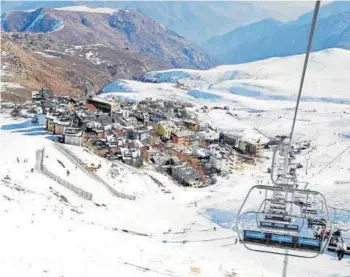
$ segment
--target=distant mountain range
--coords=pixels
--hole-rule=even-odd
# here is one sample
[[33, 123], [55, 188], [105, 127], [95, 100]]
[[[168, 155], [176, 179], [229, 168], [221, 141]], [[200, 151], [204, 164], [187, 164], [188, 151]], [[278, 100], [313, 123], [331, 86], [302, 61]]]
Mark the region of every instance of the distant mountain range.
[[[208, 52], [213, 55], [222, 63], [233, 64], [265, 59], [270, 57], [287, 56], [296, 54], [300, 54], [305, 52], [311, 24], [312, 12], [303, 15], [296, 20], [288, 23], [283, 23], [270, 19], [266, 19], [259, 22], [240, 27], [224, 35], [215, 37], [207, 41], [204, 45]], [[348, 49], [350, 48], [350, 2], [336, 2], [323, 6], [320, 10], [312, 47], [312, 51], [320, 50], [334, 47]]]
[[206, 53], [187, 41], [181, 36], [155, 21], [146, 15], [134, 9], [123, 9], [115, 10], [106, 8], [94, 9], [83, 7], [70, 7], [57, 9], [45, 8], [41, 8], [30, 11], [12, 11], [2, 16], [1, 23], [2, 30], [6, 32], [25, 32], [44, 33], [55, 41], [66, 43], [70, 45], [76, 45], [101, 44], [122, 49], [127, 52], [135, 52], [145, 56], [152, 57], [153, 59], [168, 63], [169, 68], [175, 67], [196, 68], [207, 68], [213, 65], [213, 62]]
[[189, 1], [120, 1], [111, 3], [101, 2], [89, 3], [92, 5], [105, 6], [103, 5], [113, 6], [121, 8], [134, 8], [139, 10], [176, 32], [187, 39], [198, 44], [202, 43], [206, 40], [218, 34], [223, 34], [228, 31], [243, 24], [247, 24], [264, 18], [267, 14], [266, 10], [255, 4], [250, 2], [228, 1], [197, 1], [193, 2]]
[[276, 1], [272, 2], [258, 1], [253, 2], [247, 1], [2, 1], [2, 11], [7, 12], [11, 10], [23, 10], [36, 9], [41, 7], [48, 8], [57, 8], [67, 6], [78, 6], [83, 5], [93, 7], [126, 8], [134, 8], [149, 16], [156, 21], [163, 24], [169, 29], [176, 32], [190, 41], [200, 44], [213, 37], [230, 31], [237, 27], [271, 17], [277, 20], [286, 21], [292, 20], [304, 12], [311, 10], [314, 4], [313, 2], [301, 2], [297, 1], [285, 3]]

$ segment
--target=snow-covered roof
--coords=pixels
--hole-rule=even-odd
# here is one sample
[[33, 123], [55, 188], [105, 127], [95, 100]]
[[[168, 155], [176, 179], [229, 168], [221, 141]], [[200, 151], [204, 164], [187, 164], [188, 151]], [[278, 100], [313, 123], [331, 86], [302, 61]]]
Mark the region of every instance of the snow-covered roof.
[[64, 130], [63, 134], [67, 136], [75, 136], [79, 137], [82, 136], [83, 131], [81, 129], [77, 128], [69, 127], [65, 127]]
[[176, 129], [177, 127], [173, 121], [160, 121], [159, 124], [160, 124], [164, 127], [162, 128], [169, 129]]
[[186, 130], [180, 130], [182, 131], [178, 131], [174, 133], [176, 135], [174, 136], [181, 137], [185, 137], [193, 135], [193, 132]]
[[201, 138], [207, 139], [208, 140], [212, 140], [219, 139], [220, 134], [218, 132], [212, 131], [203, 131], [195, 133]]
[[70, 120], [64, 120], [56, 118], [55, 118], [53, 122], [56, 124], [62, 125], [64, 126], [68, 126], [70, 124]]
[[140, 148], [144, 147], [144, 144], [139, 140], [134, 140], [134, 143], [138, 146], [136, 147]]

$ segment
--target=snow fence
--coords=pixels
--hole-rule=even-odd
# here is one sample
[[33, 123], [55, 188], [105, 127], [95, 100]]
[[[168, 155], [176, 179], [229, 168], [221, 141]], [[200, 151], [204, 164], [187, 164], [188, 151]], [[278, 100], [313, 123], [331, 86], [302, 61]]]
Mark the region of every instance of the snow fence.
[[56, 175], [46, 168], [43, 162], [44, 152], [44, 148], [41, 150], [37, 150], [36, 153], [36, 165], [35, 163], [36, 170], [42, 173], [48, 177], [56, 182], [72, 191], [81, 197], [88, 200], [92, 200], [92, 194], [86, 191], [81, 189], [67, 181]]
[[137, 198], [134, 196], [122, 193], [118, 191], [112, 187], [105, 181], [99, 176], [93, 172], [89, 171], [86, 164], [70, 150], [66, 147], [63, 145], [58, 143], [54, 143], [55, 147], [63, 154], [73, 163], [85, 172], [85, 174], [89, 176], [89, 177], [102, 184], [110, 191], [110, 193], [117, 197], [129, 200], [134, 200]]

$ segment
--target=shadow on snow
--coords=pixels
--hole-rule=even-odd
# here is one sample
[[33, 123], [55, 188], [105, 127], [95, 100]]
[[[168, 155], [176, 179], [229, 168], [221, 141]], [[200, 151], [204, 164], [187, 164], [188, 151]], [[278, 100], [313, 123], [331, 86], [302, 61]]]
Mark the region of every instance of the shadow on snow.
[[31, 122], [31, 120], [27, 120], [27, 121], [21, 123], [9, 124], [1, 126], [1, 130], [12, 131], [12, 133], [22, 133], [22, 135], [29, 136], [41, 136], [46, 135], [48, 136], [44, 137], [50, 140], [55, 140], [56, 136], [50, 134], [49, 132], [45, 131], [45, 127]]

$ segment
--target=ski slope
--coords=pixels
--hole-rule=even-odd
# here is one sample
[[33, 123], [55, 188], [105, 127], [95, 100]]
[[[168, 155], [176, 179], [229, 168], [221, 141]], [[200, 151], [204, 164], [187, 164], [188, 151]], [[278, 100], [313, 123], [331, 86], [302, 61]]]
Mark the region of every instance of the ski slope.
[[114, 188], [120, 192], [136, 196], [137, 198], [152, 191], [156, 188], [151, 180], [138, 171], [134, 168], [126, 165], [120, 162], [116, 162], [112, 163], [94, 154], [89, 150], [85, 148], [69, 145], [64, 146], [72, 151], [75, 155], [77, 157], [87, 165], [96, 167], [101, 164], [101, 167], [97, 169], [95, 173], [100, 177], [104, 179], [109, 184]]
[[[244, 64], [219, 66], [215, 68], [207, 70], [195, 70], [179, 69], [149, 72], [145, 73], [141, 79], [146, 82], [167, 83], [179, 83], [191, 89], [204, 90], [225, 98], [230, 98], [230, 94], [252, 97], [271, 100], [290, 100], [297, 95], [300, 78], [304, 60], [304, 55], [296, 55], [288, 57], [274, 58]], [[350, 96], [347, 89], [350, 84], [350, 51], [341, 49], [329, 49], [311, 53], [303, 91], [303, 101], [310, 101], [341, 102], [345, 100], [349, 103]]]
[[[113, 197], [99, 184], [74, 167], [72, 163], [53, 146], [46, 133], [41, 127], [33, 126], [26, 120], [14, 120], [6, 114], [1, 114], [1, 131], [0, 203], [2, 234], [0, 238], [0, 276], [136, 276], [192, 276], [191, 266], [201, 268], [201, 276], [227, 276], [252, 277], [261, 276], [276, 277], [281, 275], [283, 257], [249, 252], [240, 244], [233, 245], [237, 233], [229, 229], [235, 214], [248, 190], [260, 180], [266, 185], [269, 181], [269, 175], [265, 173], [270, 164], [270, 160], [228, 176], [219, 178], [217, 184], [203, 189], [181, 188], [169, 178], [150, 169], [138, 170], [117, 164], [120, 174], [114, 181], [109, 175], [110, 163], [76, 147], [68, 147], [86, 163], [103, 164], [97, 174], [126, 193], [138, 193], [135, 202]], [[298, 158], [305, 166], [305, 159], [310, 158], [308, 174], [301, 168], [300, 175], [302, 180], [309, 180], [311, 188], [322, 191], [332, 206], [350, 210], [350, 184], [334, 184], [338, 180], [350, 180], [350, 152], [343, 155], [322, 171], [321, 170], [350, 144], [349, 139], [343, 135], [349, 133], [349, 114], [344, 114], [342, 105], [322, 103], [321, 107], [303, 103], [297, 124], [296, 135], [314, 140], [317, 148], [309, 152], [302, 153]], [[289, 259], [288, 277], [319, 277], [346, 276], [349, 272], [349, 257], [339, 262], [334, 259], [334, 254], [326, 254], [315, 259], [305, 260], [294, 258]], [[282, 125], [286, 130], [290, 125], [291, 112], [282, 107], [266, 110], [260, 118], [245, 110], [239, 110], [241, 124], [255, 127], [268, 135], [280, 134]], [[30, 171], [35, 161], [35, 150], [44, 146], [49, 157], [43, 162], [56, 174], [99, 197], [91, 201], [86, 201], [39, 173]], [[164, 193], [148, 175], [152, 175], [172, 192]], [[349, 227], [349, 213], [339, 213], [345, 227]], [[220, 119], [220, 111], [210, 110], [212, 123]], [[64, 169], [56, 160], [62, 161], [71, 173], [68, 178]], [[271, 152], [266, 152], [265, 156], [271, 156]], [[316, 113], [310, 108], [318, 108]], [[98, 206], [94, 203], [102, 204], [106, 206]], [[285, 118], [278, 120], [282, 114]], [[63, 201], [61, 195], [69, 202]]]

